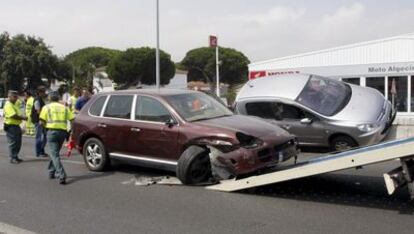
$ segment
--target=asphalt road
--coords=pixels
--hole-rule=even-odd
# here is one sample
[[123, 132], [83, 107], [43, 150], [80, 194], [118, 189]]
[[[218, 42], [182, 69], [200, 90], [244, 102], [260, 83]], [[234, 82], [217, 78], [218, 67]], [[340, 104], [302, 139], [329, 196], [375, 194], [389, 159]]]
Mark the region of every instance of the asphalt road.
[[[208, 191], [201, 187], [177, 186], [165, 185], [138, 186], [133, 182], [142, 176], [155, 176], [168, 175], [164, 172], [117, 164], [112, 171], [101, 173], [88, 172], [77, 153], [65, 161], [64, 165], [69, 176], [68, 185], [62, 186], [47, 177], [47, 159], [37, 159], [33, 157], [33, 138], [25, 138], [22, 156], [24, 163], [17, 165], [8, 164], [6, 139], [0, 135], [0, 233], [28, 232], [41, 233], [308, 233], [413, 233], [414, 227], [413, 217], [414, 204], [408, 201], [408, 192], [402, 190], [390, 198], [386, 192], [381, 175], [398, 165], [396, 161], [367, 167], [362, 170], [351, 170], [292, 181], [237, 193], [227, 193]], [[313, 155], [307, 153], [302, 160]]]

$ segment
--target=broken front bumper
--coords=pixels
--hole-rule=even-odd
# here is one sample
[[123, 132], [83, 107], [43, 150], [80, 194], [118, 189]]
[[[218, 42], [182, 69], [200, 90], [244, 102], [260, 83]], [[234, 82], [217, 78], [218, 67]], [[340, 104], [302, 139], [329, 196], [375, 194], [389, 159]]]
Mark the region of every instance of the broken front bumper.
[[251, 173], [264, 168], [272, 167], [297, 155], [298, 151], [297, 147], [298, 143], [296, 139], [293, 138], [281, 144], [280, 141], [265, 139], [263, 145], [253, 149], [241, 147], [231, 152], [223, 153], [216, 149], [210, 149], [210, 156], [213, 176], [219, 179], [228, 179], [237, 176]]

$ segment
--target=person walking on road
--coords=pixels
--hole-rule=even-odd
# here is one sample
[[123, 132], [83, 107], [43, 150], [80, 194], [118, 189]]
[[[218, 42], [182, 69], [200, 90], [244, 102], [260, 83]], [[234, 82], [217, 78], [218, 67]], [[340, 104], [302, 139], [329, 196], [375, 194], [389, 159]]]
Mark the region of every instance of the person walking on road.
[[60, 159], [60, 151], [63, 144], [67, 136], [68, 132], [67, 121], [73, 121], [74, 117], [73, 113], [64, 105], [58, 102], [60, 98], [58, 92], [52, 92], [49, 94], [51, 103], [44, 106], [40, 114], [40, 120], [42, 124], [47, 130], [47, 143], [49, 148], [50, 154], [50, 160], [48, 168], [49, 174], [49, 178], [54, 179], [57, 175], [60, 184], [66, 184], [66, 173]]
[[28, 119], [22, 115], [21, 110], [20, 102], [18, 102], [18, 91], [9, 91], [8, 96], [8, 100], [5, 104], [4, 109], [5, 122], [4, 123], [4, 130], [5, 130], [8, 143], [9, 153], [10, 159], [10, 163], [17, 164], [23, 161], [18, 156], [21, 148], [22, 140], [22, 131], [20, 125], [22, 121]]
[[46, 144], [46, 132], [44, 128], [42, 126], [39, 120], [39, 113], [40, 115], [42, 109], [46, 103], [47, 102], [47, 98], [46, 89], [44, 86], [39, 86], [37, 90], [37, 96], [34, 102], [34, 105], [32, 109], [31, 115], [31, 119], [32, 121], [35, 125], [35, 149], [36, 157], [47, 157], [48, 155], [46, 154], [44, 149]]

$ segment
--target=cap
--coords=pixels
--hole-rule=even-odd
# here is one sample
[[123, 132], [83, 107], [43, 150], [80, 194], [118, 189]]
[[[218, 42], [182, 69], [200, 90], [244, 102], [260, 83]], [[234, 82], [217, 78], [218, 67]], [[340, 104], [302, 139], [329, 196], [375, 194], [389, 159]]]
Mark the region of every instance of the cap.
[[15, 90], [9, 90], [8, 92], [8, 96], [18, 96], [18, 92]]
[[49, 98], [52, 100], [58, 100], [60, 98], [60, 94], [56, 91], [53, 91], [49, 93]]

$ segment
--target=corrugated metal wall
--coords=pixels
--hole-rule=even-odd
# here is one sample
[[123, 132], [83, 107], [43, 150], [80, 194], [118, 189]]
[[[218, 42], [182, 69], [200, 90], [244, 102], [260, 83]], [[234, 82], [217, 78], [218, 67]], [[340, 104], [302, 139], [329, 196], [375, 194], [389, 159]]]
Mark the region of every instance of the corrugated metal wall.
[[249, 70], [258, 70], [281, 69], [291, 68], [310, 67], [346, 65], [388, 63], [409, 62], [414, 61], [414, 35], [407, 35], [368, 42], [366, 42], [319, 51], [302, 54], [276, 59], [260, 62], [253, 63], [249, 65]]

